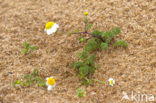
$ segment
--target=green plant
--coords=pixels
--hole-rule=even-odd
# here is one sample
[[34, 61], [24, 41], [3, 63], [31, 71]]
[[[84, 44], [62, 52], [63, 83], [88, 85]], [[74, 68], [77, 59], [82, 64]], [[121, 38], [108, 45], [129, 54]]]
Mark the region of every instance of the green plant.
[[114, 47], [123, 46], [124, 47], [128, 47], [128, 43], [124, 41], [118, 41], [113, 44]]
[[77, 98], [80, 97], [85, 97], [86, 96], [86, 92], [82, 89], [79, 87], [76, 92], [76, 96]]
[[22, 83], [20, 82], [22, 81], [18, 80], [14, 82], [13, 83], [14, 88], [16, 85], [20, 85]]
[[24, 48], [25, 46], [24, 50], [23, 48], [21, 52], [25, 55], [34, 51], [38, 49], [38, 47], [36, 46], [31, 46], [29, 43], [25, 42], [24, 43]]
[[[80, 60], [78, 62], [74, 62], [72, 65], [73, 68], [77, 69], [78, 73], [82, 80], [82, 83], [85, 84], [91, 84], [93, 80], [94, 81], [103, 83], [101, 81], [90, 79], [90, 78], [94, 73], [96, 68], [95, 61], [95, 51], [100, 50], [107, 50], [108, 46], [113, 43], [111, 42], [114, 37], [120, 33], [120, 28], [117, 27], [111, 30], [104, 32], [98, 30], [94, 30], [90, 33], [87, 31], [94, 25], [88, 23], [87, 15], [85, 13], [84, 22], [85, 25], [84, 32], [79, 32], [79, 30], [76, 30], [72, 33], [70, 34], [83, 34], [90, 35], [90, 38], [86, 39], [87, 38], [79, 38], [80, 42], [86, 42], [85, 47], [84, 45], [84, 49], [81, 54], [80, 52], [79, 55]], [[116, 47], [120, 46], [127, 47], [128, 45], [126, 41], [118, 41], [112, 44], [114, 45], [112, 46]]]
[[16, 87], [16, 85], [26, 86], [30, 86], [36, 83], [39, 85], [37, 86], [41, 86], [45, 87], [46, 85], [43, 79], [38, 76], [38, 69], [35, 68], [32, 74], [26, 74], [24, 77], [24, 81], [22, 82], [19, 80], [18, 80], [14, 82], [13, 81], [13, 86]]
[[85, 51], [83, 51], [83, 52], [79, 54], [79, 56], [81, 60], [81, 61], [73, 63], [72, 66], [72, 67], [77, 69], [80, 76], [83, 80], [82, 81], [83, 84], [91, 84], [91, 82], [88, 78], [94, 74], [95, 70], [95, 65], [94, 58], [95, 60], [95, 55], [93, 54], [90, 56], [87, 55], [89, 54]]

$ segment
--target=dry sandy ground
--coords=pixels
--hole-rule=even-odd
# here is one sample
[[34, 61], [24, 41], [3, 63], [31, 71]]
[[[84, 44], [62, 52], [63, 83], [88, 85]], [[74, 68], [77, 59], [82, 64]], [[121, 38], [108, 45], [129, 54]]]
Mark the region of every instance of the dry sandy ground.
[[[156, 103], [156, 29], [156, 0], [79, 0], [0, 0], [0, 103], [136, 103], [140, 99], [134, 100], [121, 100], [123, 95], [122, 92], [126, 92], [130, 97], [132, 90], [137, 97], [143, 94], [153, 94], [155, 99], [152, 103]], [[116, 80], [116, 84], [112, 87], [97, 83], [89, 86], [82, 86], [86, 90], [87, 94], [86, 97], [78, 99], [73, 97], [76, 95], [76, 89], [81, 85], [75, 71], [71, 69], [69, 65], [73, 62], [78, 60], [77, 53], [81, 51], [84, 44], [78, 42], [79, 35], [74, 35], [68, 36], [67, 33], [59, 33], [49, 36], [44, 33], [44, 24], [49, 21], [53, 21], [59, 24], [60, 26], [59, 30], [67, 32], [76, 29], [83, 30], [83, 12], [89, 11], [89, 21], [94, 24], [93, 29], [97, 28], [103, 31], [109, 30], [115, 27], [121, 27], [121, 34], [116, 39], [121, 39], [126, 40], [129, 44], [128, 49], [120, 48], [114, 48], [110, 46], [107, 51], [98, 51], [96, 54], [96, 63], [102, 67], [97, 69], [94, 78], [107, 82], [110, 77], [112, 77]], [[56, 77], [56, 86], [52, 91], [48, 92], [45, 88], [39, 87], [35, 85], [30, 87], [20, 88], [13, 88], [12, 82], [19, 79], [22, 79], [25, 74], [32, 72], [34, 68], [38, 68], [41, 77], [45, 78], [52, 75]], [[23, 41], [26, 41], [33, 45], [37, 45], [40, 49], [26, 56], [21, 55], [21, 50], [23, 47]], [[13, 72], [13, 74], [9, 74], [8, 72]], [[146, 98], [144, 96], [144, 103]]]

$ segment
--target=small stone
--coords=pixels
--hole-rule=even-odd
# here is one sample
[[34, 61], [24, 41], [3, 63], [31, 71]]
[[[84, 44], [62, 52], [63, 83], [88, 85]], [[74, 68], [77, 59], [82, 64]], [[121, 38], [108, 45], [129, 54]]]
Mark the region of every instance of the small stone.
[[9, 74], [13, 74], [13, 72], [8, 72]]
[[96, 95], [96, 92], [92, 91], [94, 92], [91, 92], [91, 95]]

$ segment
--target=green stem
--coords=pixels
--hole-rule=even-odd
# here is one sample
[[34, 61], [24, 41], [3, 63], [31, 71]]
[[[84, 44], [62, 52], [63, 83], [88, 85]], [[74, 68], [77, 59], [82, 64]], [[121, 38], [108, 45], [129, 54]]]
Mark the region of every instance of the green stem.
[[105, 40], [101, 37], [103, 36], [98, 35], [94, 35], [90, 33], [86, 32], [82, 32], [74, 33], [74, 32], [71, 34], [87, 34], [93, 36], [91, 37], [95, 37], [99, 39], [103, 42], [105, 42]]
[[90, 79], [94, 81], [94, 82], [98, 82], [102, 84], [105, 84], [105, 82], [98, 80], [94, 79]]

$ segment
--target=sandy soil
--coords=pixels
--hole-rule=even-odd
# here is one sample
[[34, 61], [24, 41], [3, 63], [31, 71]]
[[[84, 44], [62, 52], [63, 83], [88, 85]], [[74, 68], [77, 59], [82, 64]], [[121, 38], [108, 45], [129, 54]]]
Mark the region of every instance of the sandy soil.
[[[146, 94], [151, 94], [155, 95], [155, 101], [152, 103], [156, 103], [156, 36], [156, 0], [78, 0], [0, 0], [0, 103], [135, 103], [138, 101], [126, 100], [121, 100], [123, 95], [122, 92], [124, 91], [130, 96], [132, 91], [137, 95]], [[81, 85], [75, 71], [71, 69], [69, 65], [73, 62], [78, 60], [77, 53], [81, 51], [84, 44], [78, 42], [79, 35], [67, 35], [67, 33], [58, 33], [51, 36], [46, 35], [44, 31], [44, 26], [46, 22], [53, 21], [59, 24], [60, 26], [59, 30], [67, 32], [76, 29], [83, 30], [83, 12], [89, 11], [89, 21], [94, 24], [93, 30], [96, 28], [103, 31], [109, 30], [117, 26], [121, 28], [120, 36], [117, 36], [116, 40], [121, 39], [125, 40], [129, 43], [128, 49], [109, 47], [107, 51], [98, 51], [96, 55], [97, 58], [96, 63], [102, 67], [97, 69], [94, 78], [107, 82], [110, 77], [112, 77], [116, 80], [116, 84], [112, 87], [97, 83], [89, 86], [82, 86], [86, 90], [87, 94], [85, 98], [73, 98], [76, 94], [76, 89]], [[18, 79], [22, 79], [25, 74], [32, 72], [34, 68], [39, 68], [40, 76], [44, 78], [48, 77], [52, 75], [56, 77], [56, 86], [52, 91], [48, 92], [45, 88], [39, 87], [35, 85], [30, 87], [20, 88], [13, 88], [12, 82]], [[21, 50], [23, 47], [23, 41], [26, 41], [33, 45], [37, 45], [40, 49], [26, 56], [21, 55]], [[13, 72], [13, 74], [9, 74], [8, 72]]]

